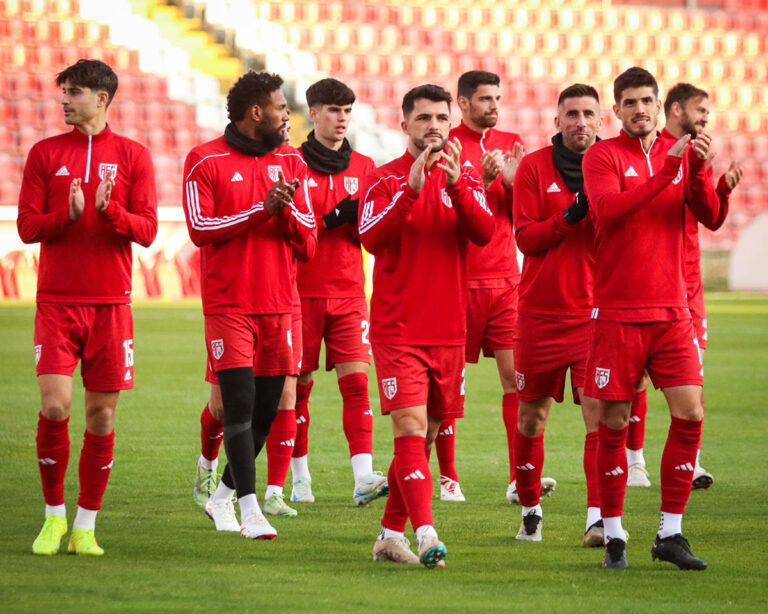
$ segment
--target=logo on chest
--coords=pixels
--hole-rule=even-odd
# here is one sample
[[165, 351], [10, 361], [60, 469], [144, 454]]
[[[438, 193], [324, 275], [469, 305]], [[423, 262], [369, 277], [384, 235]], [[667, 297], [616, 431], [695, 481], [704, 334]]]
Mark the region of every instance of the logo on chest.
[[447, 193], [447, 192], [444, 188], [442, 189], [441, 190], [441, 198], [442, 202], [445, 206], [449, 208], [453, 208], [452, 202], [450, 197]]
[[358, 181], [358, 177], [350, 177], [344, 176], [344, 186], [347, 192], [351, 195], [357, 192], [359, 187]]
[[279, 176], [283, 168], [279, 165], [268, 165], [267, 170], [269, 178], [274, 182], [276, 182], [279, 180]]
[[108, 173], [114, 178], [116, 178], [118, 169], [118, 165], [109, 163], [100, 163], [98, 171], [99, 178], [103, 180], [107, 177]]

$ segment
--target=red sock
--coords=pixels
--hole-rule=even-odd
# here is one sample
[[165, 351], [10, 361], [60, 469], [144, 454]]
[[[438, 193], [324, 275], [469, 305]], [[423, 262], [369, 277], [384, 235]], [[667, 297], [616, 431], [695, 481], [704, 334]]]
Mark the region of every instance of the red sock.
[[629, 450], [641, 450], [644, 446], [645, 428], [647, 409], [647, 389], [637, 393], [637, 394], [632, 402], [626, 446]]
[[618, 430], [609, 428], [600, 421], [598, 431], [598, 444], [597, 457], [599, 492], [601, 512], [603, 517], [621, 517], [623, 510], [623, 503], [625, 497], [628, 465], [625, 448], [628, 427]]
[[384, 514], [381, 523], [383, 527], [394, 531], [401, 532], [405, 531], [408, 516], [406, 507], [397, 480], [397, 475], [394, 458], [390, 465], [388, 473], [389, 492], [385, 506]]
[[433, 490], [433, 485], [425, 450], [426, 438], [415, 436], [406, 436], [394, 438], [394, 454], [395, 472], [399, 489], [414, 531], [419, 527], [425, 525], [433, 525], [431, 501]]
[[455, 427], [456, 421], [454, 417], [443, 421], [440, 427], [434, 443], [439, 465], [440, 475], [455, 481], [459, 480], [455, 465]]
[[372, 454], [372, 441], [373, 417], [368, 398], [368, 379], [365, 373], [354, 373], [339, 378], [338, 383], [343, 402], [343, 429], [349, 446], [350, 456], [363, 453]]
[[519, 398], [516, 392], [503, 394], [502, 403], [502, 413], [507, 435], [510, 477], [509, 481], [512, 482], [515, 478], [514, 444], [517, 430], [517, 426], [519, 402]]
[[583, 468], [586, 479], [587, 497], [587, 507], [600, 507], [599, 484], [597, 459], [598, 443], [598, 431], [586, 434], [584, 446]]
[[297, 429], [296, 430], [295, 444], [292, 457], [299, 458], [308, 455], [308, 431], [310, 420], [308, 404], [311, 391], [314, 381], [310, 381], [307, 385], [297, 384], [295, 413]]
[[38, 427], [36, 441], [38, 462], [44, 499], [47, 504], [52, 506], [64, 504], [64, 479], [69, 461], [70, 443], [68, 428], [69, 418], [58, 421], [52, 421], [39, 412]]
[[78, 500], [78, 506], [91, 510], [99, 510], [112, 467], [115, 434], [113, 430], [109, 435], [96, 435], [86, 431], [84, 437], [84, 442], [80, 457], [79, 466], [80, 493]]
[[279, 409], [277, 415], [272, 423], [266, 443], [267, 455], [267, 469], [268, 477], [267, 484], [280, 487], [284, 485], [294, 448], [297, 429], [296, 420], [296, 414], [294, 409]]
[[515, 475], [517, 491], [521, 505], [529, 507], [535, 506], [540, 503], [541, 478], [544, 459], [544, 431], [535, 437], [529, 437], [522, 434], [517, 429], [515, 441], [515, 454], [516, 470]]
[[693, 421], [672, 417], [667, 440], [662, 457], [660, 477], [661, 485], [661, 510], [665, 512], [680, 514], [684, 513], [685, 507], [691, 491], [691, 486], [697, 451], [700, 444], [703, 421]]
[[207, 403], [200, 417], [201, 427], [201, 452], [203, 457], [208, 460], [212, 461], [218, 458], [219, 452], [223, 439], [223, 421], [217, 420], [210, 411]]

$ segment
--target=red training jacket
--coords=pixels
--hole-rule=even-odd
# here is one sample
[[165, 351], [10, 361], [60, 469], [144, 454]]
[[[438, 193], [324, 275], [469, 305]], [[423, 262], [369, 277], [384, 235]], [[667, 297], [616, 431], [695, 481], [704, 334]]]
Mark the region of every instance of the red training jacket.
[[[25, 165], [19, 201], [17, 224], [19, 235], [25, 243], [41, 242], [36, 301], [69, 304], [124, 304], [130, 302], [132, 269], [132, 241], [146, 247], [154, 240], [157, 230], [157, 202], [153, 166], [149, 150], [141, 144], [116, 134], [107, 126], [100, 134], [88, 136], [74, 128], [71, 132], [42, 140], [31, 148]], [[69, 194], [71, 181], [81, 177], [85, 206], [82, 217], [74, 222], [69, 219]], [[95, 209], [95, 199], [98, 186], [108, 170], [115, 172], [115, 182], [107, 209], [102, 214]]]
[[469, 240], [478, 245], [488, 244], [494, 229], [493, 216], [486, 203], [485, 192], [479, 176], [471, 165], [463, 165], [459, 180], [452, 186], [447, 186], [445, 172], [434, 165], [425, 171], [425, 184], [418, 194], [407, 183], [414, 158], [407, 150], [403, 156], [375, 170], [368, 176], [364, 202], [360, 209], [359, 230], [362, 244], [375, 258], [371, 307], [371, 339], [382, 344], [463, 346], [466, 338], [467, 245]]
[[315, 256], [308, 263], [299, 263], [297, 281], [301, 297], [352, 298], [365, 297], [365, 282], [360, 241], [356, 225], [349, 224], [330, 230], [324, 228], [322, 217], [334, 209], [336, 205], [348, 195], [355, 199], [363, 199], [361, 194], [365, 177], [376, 167], [371, 159], [353, 151], [348, 169], [335, 175], [322, 174], [308, 166], [308, 185], [318, 230], [318, 244]]
[[[186, 157], [184, 172], [184, 210], [191, 239], [201, 250], [202, 297], [204, 314], [232, 313], [253, 314], [270, 314], [291, 313], [294, 302], [295, 284], [292, 270], [293, 251], [303, 252], [302, 246], [316, 239], [316, 227], [308, 193], [306, 165], [296, 149], [285, 144], [261, 157], [246, 155], [231, 147], [223, 136], [196, 147]], [[300, 182], [291, 205], [272, 217], [267, 214], [264, 203], [268, 191], [275, 182], [281, 169], [286, 181], [297, 178]]]

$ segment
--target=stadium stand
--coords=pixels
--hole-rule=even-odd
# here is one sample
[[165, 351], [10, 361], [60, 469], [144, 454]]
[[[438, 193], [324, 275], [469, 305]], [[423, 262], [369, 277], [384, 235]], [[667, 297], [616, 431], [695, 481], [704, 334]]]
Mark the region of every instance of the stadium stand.
[[[352, 3], [335, 0], [109, 0], [0, 0], [0, 218], [0, 254], [4, 294], [32, 298], [35, 289], [24, 284], [34, 277], [35, 250], [20, 243], [13, 222], [22, 168], [29, 148], [35, 141], [67, 129], [56, 110], [58, 99], [52, 75], [81, 57], [100, 58], [112, 65], [120, 76], [120, 89], [110, 114], [110, 124], [119, 132], [150, 146], [155, 161], [162, 231], [151, 249], [137, 251], [135, 297], [159, 295], [177, 297], [196, 292], [195, 255], [186, 252], [186, 232], [180, 208], [182, 158], [193, 145], [218, 135], [227, 121], [223, 94], [242, 71], [252, 68], [278, 72], [286, 78], [286, 92], [296, 111], [304, 108], [303, 91], [313, 80], [329, 75], [345, 80], [359, 95], [350, 137], [355, 147], [381, 163], [401, 153], [399, 100], [415, 84], [432, 81], [454, 91], [458, 73], [479, 67], [501, 74], [506, 95], [499, 128], [521, 133], [529, 152], [547, 143], [552, 129], [552, 104], [561, 88], [577, 80], [597, 85], [604, 105], [604, 136], [614, 134], [619, 127], [610, 109], [613, 76], [636, 63], [654, 72], [665, 87], [686, 79], [708, 90], [713, 109], [710, 127], [717, 141], [716, 170], [723, 171], [729, 159], [742, 159], [748, 170], [732, 201], [732, 214], [718, 233], [701, 232], [705, 249], [730, 249], [743, 228], [768, 207], [768, 66], [767, 62], [768, 1], [698, 0], [698, 9], [686, 9], [683, 2], [597, 2], [590, 0], [535, 2], [531, 0], [474, 2], [470, 0], [360, 0]], [[303, 112], [292, 115], [292, 134], [297, 145], [309, 129]], [[26, 282], [13, 284], [14, 274]]]

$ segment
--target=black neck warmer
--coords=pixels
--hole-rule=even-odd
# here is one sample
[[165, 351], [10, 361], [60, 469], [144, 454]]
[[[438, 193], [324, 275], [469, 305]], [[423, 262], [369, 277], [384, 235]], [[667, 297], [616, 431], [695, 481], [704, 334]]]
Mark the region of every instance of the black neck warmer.
[[226, 126], [224, 134], [226, 142], [232, 147], [243, 154], [259, 157], [266, 155], [281, 145], [285, 141], [282, 133], [276, 132], [274, 138], [271, 137], [265, 140], [256, 140], [248, 137], [238, 131], [234, 123], [230, 123]]
[[583, 193], [583, 182], [582, 165], [583, 154], [579, 154], [567, 148], [563, 143], [562, 134], [559, 133], [552, 137], [551, 141], [553, 145], [553, 160], [567, 187], [571, 192], [578, 193]]
[[324, 174], [333, 175], [343, 172], [349, 167], [352, 149], [346, 137], [339, 151], [324, 146], [315, 138], [314, 131], [308, 133], [307, 140], [301, 146], [302, 153], [305, 161], [310, 168]]

